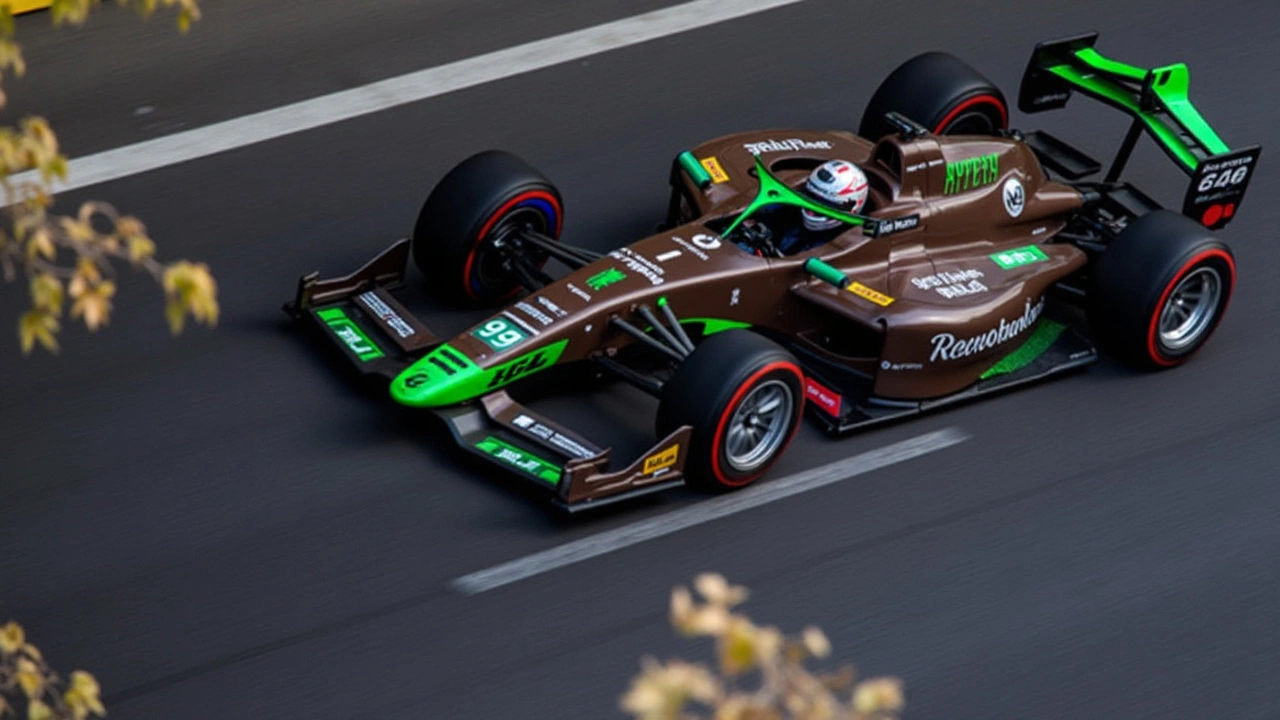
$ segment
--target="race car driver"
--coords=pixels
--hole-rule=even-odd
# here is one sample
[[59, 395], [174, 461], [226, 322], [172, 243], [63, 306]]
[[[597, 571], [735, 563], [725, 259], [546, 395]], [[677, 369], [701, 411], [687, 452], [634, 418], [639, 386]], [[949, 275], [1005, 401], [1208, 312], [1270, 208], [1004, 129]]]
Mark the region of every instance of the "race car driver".
[[[804, 251], [828, 242], [843, 231], [845, 222], [803, 208], [799, 210], [801, 223], [784, 223], [781, 236], [775, 241], [769, 226], [779, 227], [779, 223], [774, 222], [766, 216], [760, 218], [761, 222], [744, 224], [745, 247], [749, 252], [764, 247], [773, 255], [789, 255]], [[809, 198], [828, 207], [850, 214], [858, 214], [865, 206], [868, 194], [868, 183], [864, 172], [852, 162], [837, 159], [828, 161], [814, 169], [807, 178], [802, 191]], [[778, 213], [794, 213], [796, 208], [778, 208]]]

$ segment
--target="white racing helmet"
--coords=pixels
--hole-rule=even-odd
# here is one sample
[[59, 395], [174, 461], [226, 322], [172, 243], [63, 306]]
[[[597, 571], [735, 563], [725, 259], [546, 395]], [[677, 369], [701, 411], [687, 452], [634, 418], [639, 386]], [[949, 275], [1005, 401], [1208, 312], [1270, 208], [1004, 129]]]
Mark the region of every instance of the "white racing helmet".
[[[823, 204], [847, 213], [857, 213], [864, 207], [868, 192], [867, 178], [861, 169], [852, 163], [844, 160], [830, 160], [815, 168], [809, 176], [804, 187], [805, 194]], [[806, 209], [801, 210], [805, 227], [811, 231], [829, 230], [841, 224], [839, 220], [821, 215]]]

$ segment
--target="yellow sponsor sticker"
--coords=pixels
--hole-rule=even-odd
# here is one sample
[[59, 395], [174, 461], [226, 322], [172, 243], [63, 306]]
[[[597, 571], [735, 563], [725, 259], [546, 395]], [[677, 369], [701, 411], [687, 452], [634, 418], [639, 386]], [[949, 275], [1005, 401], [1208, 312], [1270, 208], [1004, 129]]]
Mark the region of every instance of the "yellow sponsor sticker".
[[679, 449], [679, 445], [674, 445], [666, 449], [645, 459], [642, 472], [646, 475], [651, 475], [674, 465], [677, 461]]
[[729, 177], [718, 161], [717, 157], [714, 156], [706, 158], [700, 159], [700, 163], [709, 174], [714, 183], [723, 183], [729, 181]]
[[894, 302], [894, 298], [867, 287], [858, 282], [854, 282], [846, 287], [846, 290], [860, 297], [883, 307], [889, 305]]

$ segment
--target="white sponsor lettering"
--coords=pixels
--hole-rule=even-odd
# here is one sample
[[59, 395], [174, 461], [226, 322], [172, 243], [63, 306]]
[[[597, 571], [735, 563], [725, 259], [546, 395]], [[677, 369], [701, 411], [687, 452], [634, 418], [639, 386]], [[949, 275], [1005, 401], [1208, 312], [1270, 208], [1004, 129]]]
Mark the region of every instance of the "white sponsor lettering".
[[887, 360], [883, 360], [880, 366], [882, 370], [889, 371], [919, 370], [924, 368], [922, 363], [894, 363]]
[[373, 292], [369, 291], [361, 294], [359, 298], [365, 302], [367, 306], [371, 310], [402, 338], [408, 337], [415, 334], [414, 329], [400, 316]]
[[771, 152], [786, 152], [799, 150], [830, 149], [832, 144], [826, 140], [810, 141], [795, 138], [784, 140], [770, 140], [754, 143], [746, 143], [742, 146], [751, 154], [756, 155]]
[[1070, 97], [1070, 92], [1061, 92], [1059, 93], [1054, 93], [1037, 96], [1032, 100], [1032, 104], [1037, 106], [1051, 103], [1064, 102]]
[[948, 299], [987, 292], [989, 288], [982, 283], [978, 278], [984, 277], [984, 273], [977, 270], [963, 269], [955, 271], [942, 271], [935, 274], [911, 279], [911, 283], [916, 287], [923, 290], [932, 289], [940, 295]]
[[517, 302], [514, 307], [520, 310], [544, 326], [551, 325], [554, 319], [542, 312], [525, 301]]
[[644, 277], [654, 286], [663, 284], [664, 280], [663, 276], [665, 272], [661, 266], [636, 253], [629, 248], [624, 247], [610, 252], [609, 256], [619, 260], [635, 273]]
[[585, 302], [591, 302], [591, 295], [574, 284], [572, 283], [567, 283], [566, 288], [573, 294], [581, 299]]
[[541, 306], [558, 318], [562, 318], [566, 316], [567, 312], [557, 304], [550, 300], [539, 295], [536, 300]]
[[704, 261], [708, 259], [707, 253], [693, 245], [689, 242], [678, 236], [673, 236], [672, 239], [675, 243], [687, 250], [693, 255]]
[[549, 439], [551, 444], [565, 451], [569, 454], [579, 458], [589, 458], [595, 455], [592, 451], [579, 443], [559, 433], [553, 433]]
[[940, 360], [956, 360], [984, 352], [1015, 338], [1035, 324], [1044, 308], [1045, 301], [1042, 297], [1034, 307], [1028, 297], [1023, 315], [1011, 321], [1002, 317], [997, 327], [973, 337], [961, 339], [950, 333], [938, 333], [931, 340], [933, 347], [929, 362], [936, 362]]
[[522, 414], [513, 420], [512, 424], [521, 428], [533, 435], [546, 441], [551, 445], [559, 448], [571, 455], [581, 458], [589, 458], [594, 456], [593, 451], [574, 440], [565, 436], [527, 415]]
[[660, 254], [655, 257], [656, 260], [660, 262], [665, 262], [681, 256], [682, 252], [679, 250], [672, 250]]
[[740, 288], [733, 288], [731, 293], [730, 306], [735, 306], [739, 304], [740, 294]]

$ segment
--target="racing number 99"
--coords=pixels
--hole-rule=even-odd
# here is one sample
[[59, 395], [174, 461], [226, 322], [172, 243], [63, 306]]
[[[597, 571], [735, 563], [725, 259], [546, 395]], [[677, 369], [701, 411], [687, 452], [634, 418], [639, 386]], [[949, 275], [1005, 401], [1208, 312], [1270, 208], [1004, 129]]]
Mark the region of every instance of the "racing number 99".
[[505, 320], [495, 319], [486, 323], [476, 331], [476, 335], [487, 343], [495, 350], [501, 350], [511, 346], [524, 339], [524, 335], [520, 331]]

